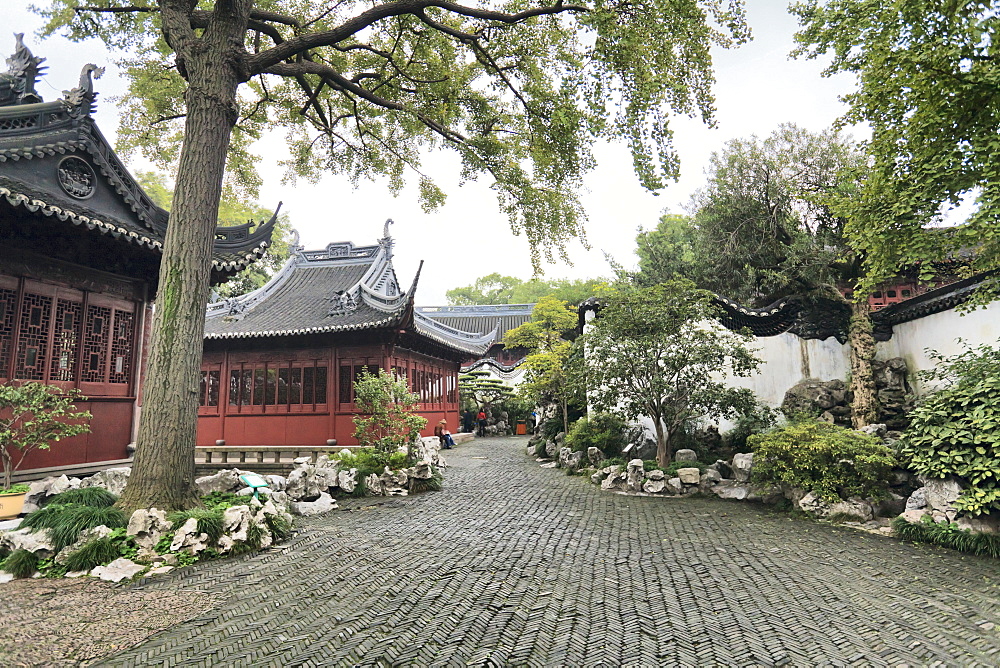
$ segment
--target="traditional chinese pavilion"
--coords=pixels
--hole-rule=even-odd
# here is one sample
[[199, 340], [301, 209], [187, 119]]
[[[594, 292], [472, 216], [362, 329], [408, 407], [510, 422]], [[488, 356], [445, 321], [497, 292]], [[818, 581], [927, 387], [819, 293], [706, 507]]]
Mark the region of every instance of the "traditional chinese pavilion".
[[[38, 477], [52, 468], [78, 472], [96, 470], [126, 459], [137, 408], [150, 306], [155, 294], [168, 213], [154, 205], [126, 169], [92, 119], [95, 96], [92, 80], [102, 72], [95, 65], [85, 65], [78, 85], [58, 100], [44, 102], [35, 89], [43, 59], [34, 57], [18, 36], [16, 53], [7, 59], [8, 71], [0, 76], [0, 383], [31, 380], [82, 391], [89, 399], [77, 406], [92, 413], [91, 433], [62, 442], [50, 451], [34, 452], [21, 468], [20, 478]], [[260, 257], [270, 244], [273, 220], [251, 231], [251, 224], [219, 229], [213, 260], [213, 282], [221, 282]]]
[[376, 245], [356, 246], [350, 242], [334, 243], [316, 252], [297, 249], [287, 264], [262, 288], [246, 295], [210, 305], [207, 312], [198, 444], [244, 446], [355, 444], [353, 418], [357, 411], [353, 401], [353, 381], [365, 370], [390, 369], [408, 380], [411, 389], [421, 397], [420, 414], [428, 419], [427, 436], [438, 421], [444, 417], [454, 432], [458, 426], [457, 374], [462, 360], [481, 356], [491, 344], [494, 336], [467, 333], [429, 319], [412, 306], [419, 274], [408, 291], [401, 288], [392, 264], [393, 244], [387, 225], [383, 238]]

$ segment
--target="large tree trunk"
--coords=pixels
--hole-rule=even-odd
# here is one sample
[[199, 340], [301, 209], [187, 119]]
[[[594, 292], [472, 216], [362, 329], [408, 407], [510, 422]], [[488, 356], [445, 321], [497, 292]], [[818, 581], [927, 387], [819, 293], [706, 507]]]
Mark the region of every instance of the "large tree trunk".
[[658, 418], [653, 418], [654, 427], [657, 441], [657, 453], [656, 457], [659, 467], [666, 467], [671, 463], [672, 455], [670, 444], [670, 439], [671, 435], [669, 431], [665, 430], [661, 420]]
[[228, 147], [237, 115], [236, 92], [242, 78], [235, 68], [234, 48], [242, 43], [250, 1], [229, 3], [244, 17], [230, 15], [207, 29], [194, 48], [185, 49], [183, 62], [189, 86], [185, 94], [186, 107], [185, 134], [159, 276], [159, 283], [143, 397], [144, 397], [132, 473], [117, 506], [129, 512], [138, 508], [180, 509], [200, 503], [194, 485], [194, 458], [205, 311], [210, 286], [211, 256]]
[[875, 353], [875, 341], [873, 336], [869, 302], [865, 300], [861, 302], [852, 302], [849, 330], [852, 402], [852, 425], [856, 429], [872, 424], [877, 418], [877, 397], [872, 365]]

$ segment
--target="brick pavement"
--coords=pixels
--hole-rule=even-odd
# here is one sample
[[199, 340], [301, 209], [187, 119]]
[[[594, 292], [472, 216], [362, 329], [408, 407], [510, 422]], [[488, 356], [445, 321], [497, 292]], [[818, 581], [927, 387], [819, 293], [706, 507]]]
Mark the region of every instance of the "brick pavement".
[[632, 497], [602, 492], [584, 479], [541, 468], [524, 456], [524, 438], [497, 438], [464, 445], [451, 453], [444, 491], [385, 501], [351, 500], [351, 510], [303, 521], [303, 533], [279, 549], [200, 566], [136, 586], [154, 596], [164, 590], [200, 590], [222, 597], [220, 606], [107, 661], [106, 665], [275, 666], [475, 666], [844, 665], [1000, 664], [1000, 569], [997, 562], [800, 519], [750, 505], [718, 500]]

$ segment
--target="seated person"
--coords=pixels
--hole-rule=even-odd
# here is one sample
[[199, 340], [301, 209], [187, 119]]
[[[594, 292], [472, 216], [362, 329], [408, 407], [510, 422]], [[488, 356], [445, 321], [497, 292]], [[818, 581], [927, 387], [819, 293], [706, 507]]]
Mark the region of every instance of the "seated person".
[[440, 439], [443, 449], [450, 449], [456, 444], [447, 428], [446, 420], [442, 419], [434, 429], [434, 435]]

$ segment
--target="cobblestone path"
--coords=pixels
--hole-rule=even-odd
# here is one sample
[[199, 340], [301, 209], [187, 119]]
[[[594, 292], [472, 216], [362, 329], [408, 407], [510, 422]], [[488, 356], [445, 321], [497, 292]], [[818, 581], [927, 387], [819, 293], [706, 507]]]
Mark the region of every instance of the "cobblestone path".
[[200, 590], [220, 596], [220, 606], [108, 661], [107, 665], [308, 666], [396, 665], [475, 666], [571, 665], [580, 666], [899, 664], [997, 665], [1000, 661], [1000, 573], [997, 562], [800, 519], [748, 505], [718, 500], [631, 497], [604, 492], [580, 478], [541, 468], [525, 456], [523, 437], [466, 443], [452, 453], [443, 491], [375, 504], [361, 499], [351, 509], [304, 521], [304, 532], [281, 549], [219, 562], [138, 586], [152, 597], [165, 590]]

